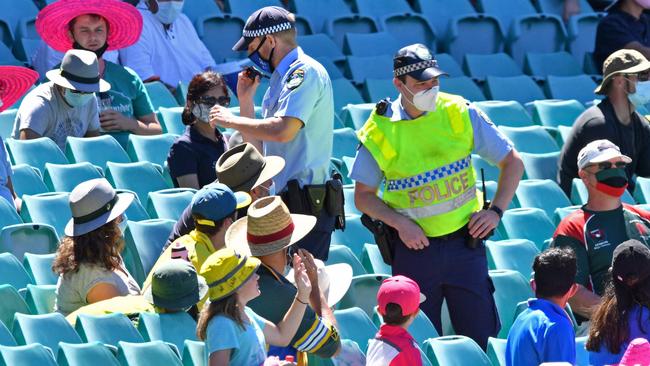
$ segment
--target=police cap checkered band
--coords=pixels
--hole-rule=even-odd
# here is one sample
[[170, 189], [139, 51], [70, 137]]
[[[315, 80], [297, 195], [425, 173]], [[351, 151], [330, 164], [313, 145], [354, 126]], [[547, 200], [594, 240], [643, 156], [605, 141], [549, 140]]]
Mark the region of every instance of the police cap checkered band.
[[243, 36], [249, 38], [253, 38], [269, 34], [277, 33], [283, 31], [291, 29], [293, 26], [291, 22], [283, 23], [264, 28], [259, 29], [245, 30], [243, 32]]
[[432, 67], [438, 68], [438, 62], [434, 59], [423, 61], [417, 63], [404, 66], [398, 68], [394, 70], [394, 76], [397, 77], [405, 75], [415, 71], [426, 69]]

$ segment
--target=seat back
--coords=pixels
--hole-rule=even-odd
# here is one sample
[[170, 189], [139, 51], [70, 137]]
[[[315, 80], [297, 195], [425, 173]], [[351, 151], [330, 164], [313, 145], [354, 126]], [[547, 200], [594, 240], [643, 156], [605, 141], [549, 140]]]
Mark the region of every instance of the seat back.
[[30, 310], [22, 297], [12, 285], [4, 284], [0, 286], [0, 297], [3, 301], [0, 301], [0, 320], [10, 331], [13, 329], [14, 315], [17, 313], [30, 314]]
[[506, 366], [506, 350], [507, 340], [490, 337], [489, 336], [488, 341], [487, 355], [491, 362], [493, 366]]
[[20, 224], [6, 226], [0, 230], [0, 252], [9, 252], [16, 256], [19, 261], [22, 261], [25, 253], [44, 254], [55, 253], [58, 245], [58, 237], [56, 233], [56, 229], [52, 226], [47, 224], [40, 224], [24, 223]]
[[295, 9], [301, 16], [309, 18], [313, 27], [314, 34], [325, 31], [326, 25], [330, 19], [340, 16], [353, 14], [345, 0], [322, 0], [318, 1], [308, 0], [290, 0], [289, 3], [294, 5], [291, 8]]
[[436, 33], [432, 25], [428, 19], [418, 14], [410, 13], [402, 13], [400, 14], [394, 14], [382, 17], [380, 21], [382, 29], [393, 35], [400, 42], [399, 46], [402, 47], [408, 44], [419, 43], [426, 45], [432, 52], [436, 52], [436, 42], [437, 38]]
[[208, 15], [216, 15], [218, 16], [223, 14], [216, 2], [209, 0], [195, 0], [184, 3], [182, 11], [190, 20], [194, 25], [197, 20]]
[[546, 214], [544, 210], [537, 208], [517, 208], [507, 210], [504, 214], [501, 224], [508, 238], [514, 239], [516, 238], [523, 239], [527, 239], [535, 243], [538, 249], [543, 250], [546, 240], [551, 238], [555, 230], [555, 226]]
[[53, 313], [55, 309], [56, 295], [56, 285], [32, 285], [27, 285], [27, 290], [25, 300], [32, 313], [37, 314], [46, 314]]
[[176, 220], [180, 217], [182, 213], [189, 205], [196, 192], [194, 189], [178, 188], [170, 188], [157, 191], [153, 191], [148, 194], [147, 202], [147, 210], [150, 217], [163, 219]]
[[575, 99], [569, 100], [544, 100], [534, 101], [532, 105], [532, 116], [535, 123], [550, 127], [567, 126], [572, 126], [579, 115], [585, 111], [584, 105]]
[[366, 79], [362, 89], [364, 96], [367, 100], [374, 101], [379, 101], [388, 97], [395, 101], [399, 93], [394, 86], [392, 79]]
[[362, 103], [360, 104], [348, 104], [343, 107], [340, 114], [344, 125], [348, 128], [355, 130], [359, 129], [365, 124], [376, 105], [372, 103]]
[[470, 338], [458, 335], [459, 336], [446, 336], [428, 339], [424, 343], [424, 351], [426, 355], [431, 361], [433, 365], [440, 366], [446, 365], [455, 366], [467, 365], [486, 366], [491, 366], [490, 360], [480, 347]]
[[371, 275], [364, 275], [354, 276], [348, 292], [344, 296], [339, 303], [339, 308], [342, 309], [356, 307], [366, 312], [367, 316], [372, 316], [374, 307], [377, 306], [377, 293], [383, 280], [390, 276], [373, 274]]
[[106, 176], [109, 182], [116, 188], [129, 190], [135, 192], [141, 202], [147, 202], [149, 193], [160, 190], [171, 188], [167, 183], [159, 170], [151, 162], [121, 163], [107, 162]]
[[480, 88], [473, 82], [471, 78], [464, 76], [458, 77], [452, 77], [441, 80], [441, 84], [445, 92], [452, 94], [456, 94], [461, 96], [471, 102], [482, 101], [486, 100], [485, 96]]
[[345, 36], [348, 33], [374, 33], [378, 32], [379, 28], [373, 18], [367, 16], [357, 15], [343, 15], [330, 18], [326, 26], [327, 31], [326, 31], [338, 46], [343, 47]]
[[355, 83], [361, 84], [367, 79], [380, 79], [392, 74], [393, 63], [391, 55], [379, 55], [377, 56], [348, 56], [347, 73]]
[[33, 283], [33, 281], [18, 260], [13, 254], [0, 251], [0, 284], [8, 284], [17, 289], [24, 289], [29, 284]]
[[143, 339], [131, 322], [123, 313], [113, 313], [112, 314], [100, 315], [78, 314], [75, 329], [84, 342], [90, 342], [97, 341], [106, 344], [112, 345], [117, 347], [119, 341], [143, 342]]
[[483, 175], [486, 181], [495, 181], [495, 182], [499, 180], [500, 170], [498, 166], [493, 165], [479, 155], [475, 154], [472, 154], [471, 159], [472, 165], [477, 175], [477, 178], [480, 178], [481, 170], [483, 168]]
[[127, 163], [131, 162], [125, 151], [115, 138], [109, 135], [103, 135], [95, 137], [68, 137], [66, 145], [66, 155], [71, 162], [88, 162], [103, 169], [107, 167], [107, 162], [123, 163]]
[[19, 164], [12, 167], [13, 172], [12, 177], [12, 182], [15, 192], [18, 197], [21, 197], [26, 194], [33, 195], [48, 192], [48, 189], [43, 181], [43, 179], [39, 170], [26, 164]]
[[164, 341], [175, 345], [179, 350], [183, 350], [185, 340], [190, 340], [197, 341], [196, 330], [196, 322], [187, 312], [179, 312], [177, 313], [162, 314], [150, 313], [140, 313], [138, 325], [138, 330], [146, 341]]
[[532, 125], [532, 121], [530, 116], [523, 106], [518, 102], [513, 100], [507, 101], [491, 100], [489, 101], [484, 101], [475, 103], [476, 106], [484, 112], [494, 124], [500, 126], [523, 127]]
[[334, 244], [340, 244], [350, 248], [353, 253], [357, 256], [360, 256], [364, 243], [371, 243], [375, 242], [374, 236], [361, 222], [359, 215], [349, 215], [346, 219], [346, 228], [345, 233], [339, 230], [333, 232], [331, 242]]
[[0, 322], [0, 345], [5, 346], [16, 346], [17, 344], [11, 333], [8, 328], [3, 324], [5, 323]]
[[515, 127], [501, 126], [499, 128], [514, 144], [518, 151], [529, 153], [548, 153], [560, 151], [557, 143], [543, 127], [539, 126]]
[[339, 47], [333, 41], [330, 37], [322, 33], [316, 33], [318, 34], [306, 35], [299, 35], [297, 38], [297, 42], [304, 51], [312, 57], [317, 58], [326, 58], [334, 62], [345, 60], [345, 56]]
[[522, 104], [532, 101], [546, 98], [540, 88], [529, 76], [522, 75], [520, 76], [504, 77], [488, 76], [486, 79], [486, 89], [491, 99], [498, 100], [502, 100], [506, 101], [511, 100], [517, 101]]
[[10, 204], [6, 199], [0, 199], [0, 228], [3, 228], [7, 226], [18, 224], [22, 223], [22, 218], [18, 214], [14, 205]]
[[346, 106], [348, 104], [360, 104], [365, 103], [359, 92], [352, 84], [349, 80], [341, 78], [342, 79], [332, 79], [332, 86], [334, 94], [334, 107], [336, 112], [339, 113], [342, 107]]
[[387, 14], [404, 13], [410, 13], [413, 11], [406, 0], [354, 0], [358, 13], [375, 17], [381, 17]]
[[449, 22], [447, 36], [443, 42], [444, 46], [448, 53], [454, 57], [458, 62], [462, 62], [464, 55], [469, 53], [480, 54], [490, 54], [504, 51], [505, 38], [499, 20], [491, 15], [481, 14], [465, 14], [463, 15], [456, 15], [447, 19]]
[[550, 75], [559, 76], [569, 76], [582, 74], [582, 67], [572, 55], [567, 52], [561, 51], [563, 52], [541, 53], [527, 53], [524, 65], [524, 71], [530, 75], [540, 77], [546, 77]]
[[483, 79], [488, 76], [496, 76], [505, 77], [523, 75], [521, 69], [510, 56], [504, 53], [496, 53], [494, 54], [469, 54], [465, 55], [463, 63], [463, 68], [466, 74], [472, 77]]
[[136, 281], [141, 285], [158, 258], [173, 228], [175, 221], [162, 219], [153, 219], [136, 222], [129, 220], [125, 235], [125, 247], [122, 254], [126, 266]]
[[349, 339], [357, 343], [362, 351], [365, 352], [368, 346], [368, 340], [373, 339], [377, 331], [377, 327], [372, 322], [366, 312], [359, 308], [355, 307], [349, 309], [335, 310], [334, 315], [337, 321], [340, 337], [342, 339]]
[[39, 343], [51, 349], [55, 355], [58, 351], [58, 346], [59, 342], [74, 343], [82, 343], [81, 339], [62, 314], [58, 313], [52, 313], [39, 315], [16, 314], [14, 321], [13, 334], [18, 344], [22, 345], [35, 343]]
[[595, 81], [588, 75], [576, 75], [574, 76], [548, 76], [546, 84], [547, 93], [550, 98], [566, 100], [575, 99], [582, 103], [586, 103], [592, 101], [597, 97], [593, 92], [597, 85]]
[[[176, 106], [174, 107], [160, 107], [158, 111], [161, 121], [162, 128], [164, 133], [167, 134], [179, 135], [183, 134], [186, 128], [182, 121], [182, 113], [184, 108]], [[142, 161], [142, 158], [137, 160]]]
[[134, 366], [162, 365], [177, 366], [182, 366], [180, 359], [168, 345], [161, 341], [155, 341], [143, 343], [133, 343], [122, 341], [120, 341], [117, 357], [121, 364], [125, 365]]
[[495, 270], [513, 270], [522, 274], [525, 278], [529, 278], [531, 274], [533, 261], [536, 255], [540, 252], [534, 243], [529, 240], [523, 239], [507, 239], [509, 240], [487, 241], [486, 243], [488, 262], [488, 268]]
[[201, 366], [205, 365], [204, 355], [206, 351], [204, 342], [188, 340], [185, 340], [182, 358], [184, 366]]
[[69, 164], [57, 164], [45, 163], [45, 169], [44, 180], [50, 191], [55, 192], [70, 192], [79, 184], [88, 180], [99, 178], [103, 178], [103, 174], [93, 165], [87, 162], [79, 162], [81, 163]]
[[153, 106], [155, 111], [162, 107], [178, 107], [178, 103], [173, 95], [162, 82], [158, 81], [152, 81], [144, 84]]
[[525, 277], [521, 273], [511, 270], [490, 270], [489, 274], [495, 287], [495, 291], [493, 295], [498, 311], [501, 324], [501, 329], [498, 335], [499, 338], [506, 338], [511, 327], [514, 321], [514, 316], [516, 309], [518, 303], [534, 296], [529, 284]]
[[355, 157], [357, 149], [359, 145], [359, 141], [356, 135], [354, 130], [350, 128], [343, 128], [334, 130], [333, 135], [333, 147], [332, 156], [340, 159], [344, 156]]
[[[439, 337], [439, 335], [437, 331], [432, 323], [423, 311], [419, 311], [416, 316], [414, 320], [409, 327], [408, 331], [419, 345], [422, 346], [427, 339]], [[376, 307], [373, 314], [372, 319], [373, 323], [379, 328], [383, 324], [383, 320], [381, 315], [378, 310], [378, 307]]]
[[52, 351], [40, 344], [36, 343], [23, 346], [13, 347], [0, 346], [0, 365], [4, 366], [23, 365], [56, 366], [57, 364], [53, 357]]
[[390, 265], [385, 263], [378, 247], [377, 244], [366, 243], [364, 246], [361, 259], [361, 262], [365, 269], [369, 274], [375, 274], [388, 275], [392, 274], [392, 270]]
[[361, 263], [358, 258], [350, 248], [344, 245], [333, 244], [330, 248], [328, 259], [326, 263], [332, 265], [330, 264], [344, 263], [350, 265], [352, 269], [354, 276], [365, 275], [366, 271]]
[[387, 32], [379, 32], [375, 33], [347, 33], [344, 38], [343, 49], [346, 54], [363, 57], [385, 55], [390, 55], [394, 53], [396, 49], [399, 49], [398, 42], [394, 36]]
[[118, 361], [109, 349], [99, 342], [83, 343], [82, 344], [66, 343], [63, 342], [59, 344], [59, 349], [57, 359], [59, 366], [82, 366], [92, 364], [111, 366], [120, 366]]
[[59, 147], [50, 138], [44, 137], [35, 139], [25, 140], [6, 139], [6, 141], [13, 164], [26, 164], [36, 168], [42, 173], [45, 168], [45, 163], [67, 164], [68, 160]]
[[542, 154], [534, 154], [521, 152], [520, 155], [524, 163], [526, 175], [528, 179], [545, 179], [556, 180], [557, 176], [558, 163], [560, 151]]
[[24, 253], [23, 266], [36, 285], [56, 285], [59, 276], [52, 271], [52, 264], [56, 255], [55, 253], [49, 254], [42, 254]]
[[[0, 113], [0, 137], [2, 140], [6, 140], [12, 136], [15, 118], [18, 111], [17, 107], [12, 109], [7, 109], [1, 112]], [[3, 58], [0, 54], [0, 60], [3, 64], [7, 64]], [[10, 57], [13, 58], [13, 57], [10, 53]]]
[[249, 17], [252, 13], [261, 8], [268, 6], [273, 6], [282, 7], [282, 3], [278, 0], [250, 0], [246, 1], [230, 0], [226, 0], [227, 6], [231, 14], [239, 16], [245, 19]]

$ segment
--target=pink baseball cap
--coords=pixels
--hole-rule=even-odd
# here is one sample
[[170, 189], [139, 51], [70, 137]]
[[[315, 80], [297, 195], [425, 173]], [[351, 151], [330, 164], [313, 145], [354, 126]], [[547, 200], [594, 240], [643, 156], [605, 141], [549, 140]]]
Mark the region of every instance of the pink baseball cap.
[[403, 316], [409, 315], [415, 313], [419, 308], [420, 303], [424, 302], [426, 298], [420, 291], [420, 287], [416, 282], [409, 278], [404, 276], [399, 275], [385, 279], [379, 289], [377, 296], [378, 307], [380, 315], [385, 315], [387, 304], [392, 303], [400, 305]]

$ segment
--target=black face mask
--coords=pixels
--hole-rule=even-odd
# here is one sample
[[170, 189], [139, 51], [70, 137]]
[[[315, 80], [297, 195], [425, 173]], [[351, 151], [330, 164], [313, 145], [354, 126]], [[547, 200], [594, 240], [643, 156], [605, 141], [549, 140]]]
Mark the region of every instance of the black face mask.
[[95, 53], [98, 59], [100, 59], [108, 48], [108, 44], [106, 41], [103, 46], [96, 50], [95, 51], [87, 49], [81, 46], [78, 42], [74, 41], [73, 46], [74, 49], [83, 50], [89, 51]]
[[595, 175], [597, 182], [596, 189], [611, 196], [618, 197], [622, 196], [628, 184], [628, 179], [624, 168], [612, 168], [598, 171]]

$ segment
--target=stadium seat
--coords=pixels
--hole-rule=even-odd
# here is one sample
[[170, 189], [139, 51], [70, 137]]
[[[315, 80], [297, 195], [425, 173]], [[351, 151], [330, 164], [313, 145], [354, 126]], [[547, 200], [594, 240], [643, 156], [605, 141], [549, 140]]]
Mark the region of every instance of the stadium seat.
[[[485, 186], [486, 190], [487, 198], [492, 200], [495, 195], [498, 185], [496, 181], [487, 180], [487, 175], [486, 177]], [[483, 191], [482, 182], [480, 179], [480, 170], [477, 170], [476, 173], [477, 176], [476, 187]], [[513, 199], [507, 209], [515, 208], [519, 207], [515, 199]], [[497, 240], [496, 238], [492, 240]]]
[[444, 337], [432, 338], [425, 341], [423, 350], [433, 365], [458, 366], [470, 365], [477, 366], [491, 366], [490, 360], [480, 347], [470, 338], [463, 336], [442, 336]]
[[386, 55], [393, 55], [399, 47], [397, 39], [387, 32], [377, 32], [375, 33], [349, 33], [345, 34], [343, 46], [343, 51], [348, 55], [359, 56], [364, 57]]
[[532, 102], [532, 112], [533, 122], [549, 127], [568, 126], [572, 126], [580, 114], [585, 111], [584, 105], [575, 99], [569, 100], [540, 100]]
[[472, 165], [476, 174], [477, 179], [481, 179], [481, 169], [483, 169], [485, 179], [489, 181], [498, 181], [499, 179], [500, 170], [498, 166], [493, 165], [486, 160], [480, 156], [476, 154], [472, 154], [471, 159]]
[[543, 127], [539, 126], [517, 127], [500, 126], [499, 129], [512, 141], [519, 152], [538, 153], [547, 153], [560, 151], [555, 141]]
[[524, 75], [519, 76], [503, 77], [488, 76], [486, 79], [486, 90], [491, 99], [508, 101], [512, 100], [517, 101], [522, 104], [532, 101], [542, 99], [546, 99], [540, 87], [535, 83], [531, 77]]
[[485, 96], [480, 88], [473, 82], [471, 78], [464, 76], [457, 77], [453, 77], [442, 79], [440, 83], [443, 91], [452, 94], [460, 95], [466, 99], [471, 102], [480, 101], [486, 100]]
[[335, 113], [339, 111], [345, 106], [349, 104], [360, 104], [365, 103], [359, 92], [352, 84], [349, 80], [343, 78], [339, 79], [332, 79], [332, 85], [334, 96], [334, 103]]
[[387, 14], [398, 14], [413, 13], [413, 11], [406, 0], [390, 0], [386, 1], [368, 0], [353, 0], [358, 13], [378, 18], [385, 16]]
[[[345, 56], [338, 45], [336, 45], [330, 37], [322, 33], [316, 33], [318, 34], [306, 35], [299, 35], [297, 38], [297, 42], [304, 51], [307, 54], [314, 58], [326, 58], [334, 62], [345, 61]], [[331, 74], [329, 78], [333, 78]]]
[[125, 239], [125, 247], [122, 254], [126, 266], [136, 281], [141, 284], [148, 274], [158, 258], [173, 228], [175, 221], [159, 219], [154, 219], [135, 222], [130, 220], [124, 235]]
[[[231, 15], [225, 14], [221, 16], [210, 16], [199, 18], [195, 24], [197, 33], [217, 63], [230, 59], [241, 59], [245, 57], [245, 52], [232, 51], [232, 46], [238, 41], [241, 36], [247, 14], [244, 19]], [[240, 0], [236, 3], [242, 3]]]
[[571, 76], [583, 74], [581, 66], [572, 55], [563, 51], [562, 52], [542, 53], [527, 53], [526, 56], [524, 66], [524, 70], [527, 74], [535, 77], [544, 78], [551, 75], [556, 76]]
[[0, 286], [0, 297], [3, 301], [0, 301], [0, 321], [11, 331], [13, 328], [14, 315], [17, 313], [30, 314], [29, 308], [23, 298], [13, 286], [5, 284]]
[[192, 24], [196, 24], [197, 20], [208, 15], [222, 15], [223, 13], [217, 4], [217, 3], [211, 0], [194, 0], [185, 2], [182, 10], [185, 15], [189, 18]]
[[0, 365], [4, 366], [23, 365], [54, 366], [58, 366], [53, 357], [52, 351], [40, 344], [36, 343], [23, 346], [12, 347], [0, 346]]
[[364, 267], [361, 263], [358, 258], [359, 258], [351, 249], [344, 245], [333, 244], [330, 248], [329, 255], [326, 264], [328, 265], [340, 263], [344, 263], [350, 265], [352, 269], [354, 276], [359, 276], [367, 274]]
[[555, 226], [546, 214], [544, 210], [536, 208], [517, 208], [505, 211], [500, 225], [502, 225], [505, 233], [507, 234], [507, 238], [513, 239], [517, 238], [522, 239], [527, 239], [535, 243], [538, 249], [543, 250], [545, 246], [545, 241], [551, 238], [555, 230]]
[[[326, 57], [314, 57], [326, 70], [331, 80], [337, 79], [344, 78], [344, 76], [342, 72], [336, 65], [332, 60]], [[345, 60], [345, 56], [341, 62], [342, 64]], [[307, 51], [304, 52], [308, 53]]]
[[52, 271], [52, 266], [56, 253], [48, 254], [43, 254], [25, 253], [22, 262], [23, 266], [36, 285], [56, 285], [59, 276]]
[[13, 172], [12, 181], [16, 194], [19, 198], [26, 194], [31, 195], [49, 192], [48, 189], [43, 181], [43, 179], [39, 170], [26, 164], [19, 164], [12, 167]]
[[361, 223], [360, 216], [356, 215], [355, 216], [349, 215], [346, 218], [346, 230], [344, 231], [337, 230], [332, 233], [332, 238], [331, 242], [334, 244], [341, 244], [350, 248], [357, 257], [361, 254], [364, 243], [372, 243], [375, 241], [371, 232]]
[[189, 188], [170, 188], [157, 191], [149, 192], [149, 197], [147, 200], [147, 212], [149, 213], [149, 217], [153, 218], [173, 220], [178, 220], [185, 209], [189, 205], [197, 190]]
[[27, 0], [0, 0], [0, 6], [3, 10], [2, 14], [0, 17], [8, 26], [13, 35], [18, 26], [21, 19], [28, 18], [35, 18], [38, 12], [38, 9], [33, 1]]
[[[572, 184], [572, 189], [570, 198], [572, 203], [576, 205], [583, 205], [587, 203], [588, 195], [588, 191], [582, 180], [579, 178], [574, 178]], [[637, 203], [632, 195], [628, 190], [625, 190], [621, 198], [621, 202], [633, 205]]]
[[171, 107], [170, 108], [162, 107], [158, 110], [162, 127], [164, 133], [169, 134], [179, 135], [183, 134], [186, 128], [182, 121], [182, 117], [183, 107]]
[[[606, 14], [604, 13], [592, 13], [588, 14], [574, 15], [569, 21], [567, 26], [568, 30], [568, 49], [577, 60], [582, 60], [588, 57], [592, 62], [591, 54], [594, 49], [597, 26]], [[599, 69], [596, 73], [588, 72], [592, 74], [601, 74]]]
[[22, 219], [18, 214], [14, 205], [10, 204], [6, 199], [0, 199], [0, 229], [10, 225], [13, 225], [22, 223]]
[[162, 341], [173, 344], [182, 352], [185, 340], [198, 340], [196, 334], [196, 322], [187, 312], [180, 312], [178, 313], [161, 314], [151, 313], [140, 313], [138, 325], [138, 329], [145, 341]]
[[561, 139], [563, 145], [564, 143], [569, 137], [571, 133], [572, 129], [572, 127], [566, 126], [559, 126], [557, 127], [559, 134], [558, 139]]
[[506, 366], [506, 349], [507, 341], [508, 340], [490, 337], [488, 339], [487, 355], [492, 365], [493, 366]]
[[182, 353], [182, 360], [184, 366], [201, 366], [205, 365], [204, 356], [205, 352], [205, 346], [204, 342], [200, 341], [185, 340], [184, 345], [184, 349]]
[[331, 17], [326, 24], [326, 32], [334, 41], [338, 46], [342, 48], [345, 36], [348, 33], [376, 33], [379, 29], [374, 19], [370, 17], [362, 15], [355, 14], [353, 15], [343, 15]]
[[126, 150], [132, 162], [142, 161], [146, 161], [163, 166], [166, 161], [167, 156], [170, 149], [175, 140], [180, 136], [168, 133], [159, 135], [146, 136], [131, 134], [129, 136], [129, 142]]
[[87, 162], [106, 170], [107, 162], [120, 163], [130, 163], [131, 161], [123, 148], [112, 136], [106, 135], [95, 137], [68, 137], [66, 145], [66, 156], [71, 163]]
[[366, 79], [366, 80], [362, 87], [362, 91], [365, 99], [371, 101], [371, 103], [376, 103], [383, 99], [388, 97], [392, 100], [396, 100], [399, 92], [395, 87], [393, 83], [393, 79]]
[[161, 172], [151, 162], [121, 163], [107, 162], [106, 177], [111, 184], [116, 188], [130, 190], [136, 193], [141, 202], [148, 202], [148, 193], [156, 191], [171, 188], [165, 180]]
[[310, 35], [314, 33], [313, 28], [315, 27], [311, 24], [311, 20], [308, 18], [304, 17], [300, 15], [295, 15], [295, 27], [297, 34], [306, 35]]
[[521, 152], [520, 155], [524, 163], [526, 175], [528, 179], [545, 179], [556, 180], [557, 174], [557, 168], [560, 152], [556, 152], [537, 154], [527, 153]]
[[[24, 62], [18, 60], [7, 45], [7, 44], [11, 45], [11, 36], [8, 27], [6, 23], [0, 19], [0, 41], [8, 42], [6, 43], [0, 42], [0, 61], [3, 65], [24, 66]], [[5, 125], [6, 130], [3, 130], [3, 138], [5, 137], [4, 133], [11, 133], [13, 129], [13, 120], [9, 125]], [[11, 106], [15, 111], [20, 104], [20, 100]]]
[[[418, 344], [422, 346], [427, 339], [439, 337], [439, 334], [432, 323], [423, 311], [419, 311], [414, 320], [409, 327], [408, 330]], [[377, 308], [379, 307], [375, 307], [372, 317], [372, 321], [377, 328], [380, 328], [383, 323], [383, 319]]]
[[496, 76], [505, 77], [523, 75], [521, 69], [510, 56], [504, 53], [495, 53], [493, 54], [469, 54], [465, 55], [463, 63], [463, 69], [465, 73], [473, 78], [484, 79], [488, 76]]
[[170, 346], [161, 341], [155, 341], [143, 343], [131, 343], [120, 340], [117, 358], [122, 365], [127, 366], [154, 366], [159, 365], [182, 366], [179, 356], [174, 352]]
[[161, 107], [167, 107], [167, 108], [180, 106], [173, 95], [162, 82], [156, 81], [145, 83], [145, 87], [152, 103], [154, 110], [158, 110]]
[[413, 5], [414, 9], [426, 17], [431, 23], [440, 39], [446, 39], [451, 18], [452, 19], [462, 15], [475, 15], [476, 12], [469, 0], [457, 0], [453, 1], [439, 0], [414, 0]]
[[55, 308], [56, 294], [56, 285], [35, 285], [29, 284], [26, 291], [25, 300], [30, 310], [34, 314], [46, 314], [53, 313]]
[[309, 0], [290, 0], [289, 2], [290, 8], [295, 9], [297, 14], [310, 20], [314, 33], [319, 33], [325, 31], [327, 21], [334, 17], [353, 14], [348, 5], [344, 0], [321, 0], [317, 1]]
[[[443, 48], [459, 62], [462, 62], [464, 55], [469, 53], [478, 54], [489, 54], [503, 52], [505, 42], [505, 38], [498, 19], [488, 14], [464, 14], [466, 15], [455, 16], [449, 19], [449, 30], [446, 37], [443, 40]], [[442, 5], [443, 8], [448, 5]]]
[[135, 193], [127, 190], [123, 190], [117, 189], [116, 192], [123, 193], [127, 192], [132, 194], [136, 197], [131, 204], [125, 212], [128, 220], [133, 221], [139, 221], [151, 219], [139, 199]]
[[51, 349], [55, 355], [58, 351], [58, 346], [59, 342], [73, 343], [77, 344], [83, 341], [61, 313], [52, 313], [50, 314], [34, 315], [20, 314], [16, 314], [14, 321], [13, 331], [13, 335], [19, 345], [38, 343]]
[[514, 316], [517, 304], [521, 301], [524, 301], [534, 296], [527, 279], [520, 272], [509, 270], [492, 270], [488, 272], [495, 288], [494, 297], [501, 322], [501, 329], [497, 338], [506, 338], [514, 320]]
[[373, 339], [378, 330], [376, 326], [372, 322], [367, 313], [357, 307], [353, 307], [348, 309], [335, 310], [334, 315], [337, 321], [339, 333], [341, 339], [348, 339], [357, 343], [362, 351], [365, 352], [368, 346], [368, 340]]
[[103, 175], [97, 167], [87, 162], [79, 162], [81, 163], [67, 164], [56, 164], [46, 163], [45, 166], [44, 181], [48, 188], [52, 192], [70, 192], [79, 184], [88, 180], [104, 177]]
[[[58, 243], [58, 237], [64, 236], [64, 229], [71, 217], [71, 213], [68, 200], [69, 193], [59, 192], [54, 192], [35, 195], [23, 195], [23, 205], [21, 211], [21, 216], [25, 223], [47, 224], [52, 226], [55, 230], [57, 235], [56, 238]], [[39, 232], [39, 234], [46, 234], [52, 239], [49, 228], [43, 225], [40, 227], [33, 226], [34, 231], [46, 227], [46, 230]]]
[[345, 309], [355, 307], [362, 309], [368, 316], [372, 316], [374, 307], [377, 306], [377, 301], [376, 296], [382, 281], [389, 277], [388, 275], [368, 274], [366, 275], [353, 276], [352, 282], [348, 291], [340, 301], [338, 305], [338, 309]]
[[354, 188], [355, 190], [354, 184], [345, 184], [343, 187], [344, 199], [345, 201], [344, 206], [346, 215], [361, 215], [361, 213], [356, 206], [354, 200]]
[[26, 164], [36, 168], [42, 173], [45, 167], [45, 163], [66, 164], [69, 162], [59, 147], [50, 138], [42, 137], [37, 139], [27, 140], [20, 140], [10, 139], [6, 140], [11, 160], [14, 165], [21, 164]]
[[636, 202], [644, 204], [650, 203], [650, 178], [641, 177], [637, 177], [636, 180], [635, 190], [634, 191], [633, 196]]
[[562, 219], [567, 216], [574, 211], [581, 208], [583, 206], [579, 205], [574, 205], [570, 206], [564, 207], [559, 207], [555, 210], [553, 218], [554, 223], [558, 226]]
[[143, 339], [131, 322], [128, 317], [121, 313], [111, 313], [113, 314], [100, 315], [78, 314], [77, 320], [75, 325], [75, 329], [84, 342], [91, 342], [96, 341], [117, 347], [119, 341], [143, 342]]
[[596, 82], [589, 76], [585, 75], [578, 75], [576, 76], [550, 76], [547, 78], [546, 85], [547, 93], [549, 98], [566, 100], [571, 99], [575, 99], [582, 103], [586, 103], [593, 100], [597, 97], [594, 93], [594, 90], [597, 86]]
[[356, 135], [354, 130], [350, 128], [343, 128], [334, 130], [333, 135], [333, 147], [332, 156], [340, 159], [344, 156], [355, 157], [357, 149], [359, 145], [359, 141]]
[[16, 342], [8, 328], [1, 322], [0, 323], [0, 345], [5, 346], [17, 346]]
[[[0, 231], [0, 252], [8, 252], [14, 254], [19, 261], [22, 261], [25, 253], [44, 254], [54, 253], [58, 245], [58, 238], [55, 227], [49, 225], [45, 223], [23, 223], [3, 227]], [[55, 211], [46, 213], [51, 217], [55, 217], [58, 213]]]
[[247, 19], [252, 13], [259, 9], [263, 7], [270, 6], [275, 6], [282, 7], [282, 3], [278, 0], [249, 0], [245, 1], [233, 0], [226, 0], [227, 8], [231, 14]]
[[375, 107], [375, 103], [362, 103], [358, 104], [348, 104], [343, 107], [340, 114], [344, 125], [349, 128], [356, 130], [359, 130], [365, 123], [368, 119]]
[[[409, 44], [420, 43], [426, 45], [434, 54], [436, 51], [436, 43], [437, 39], [435, 31], [430, 23], [428, 19], [418, 14], [410, 13], [399, 13], [380, 17], [380, 23], [381, 29], [395, 36], [399, 43], [399, 48], [403, 47]], [[379, 6], [375, 8], [382, 10]]]
[[[435, 59], [437, 60], [438, 64], [441, 69], [449, 74], [451, 78], [461, 77], [465, 75], [459, 63], [450, 55], [446, 53], [440, 53], [435, 55]], [[448, 78], [445, 78], [441, 80], [448, 80]]]
[[529, 278], [532, 270], [533, 261], [536, 255], [540, 253], [539, 249], [530, 240], [522, 239], [507, 239], [509, 240], [489, 241], [486, 242], [488, 265], [489, 269], [496, 270], [513, 270], [522, 274], [525, 278]]
[[[11, 138], [15, 119], [18, 109], [14, 108], [15, 109], [8, 109], [4, 111], [0, 112], [0, 139], [5, 140]], [[2, 57], [0, 54], [0, 61], [3, 65], [7, 65], [2, 59]]]
[[92, 364], [107, 366], [120, 366], [119, 362], [108, 348], [99, 342], [94, 342], [78, 344], [66, 343], [63, 342], [59, 344], [59, 349], [57, 359], [59, 366], [84, 366]]
[[359, 56], [348, 56], [347, 61], [347, 73], [353, 82], [360, 84], [364, 82], [367, 78], [374, 79], [382, 79], [393, 74], [393, 61], [391, 55], [381, 55], [379, 56], [369, 56], [365, 57]]
[[365, 269], [369, 274], [374, 274], [391, 275], [392, 271], [391, 266], [385, 263], [382, 257], [379, 249], [377, 244], [366, 243], [364, 246], [361, 257], [361, 262]]
[[21, 289], [25, 289], [28, 284], [32, 284], [33, 281], [18, 260], [13, 254], [0, 251], [0, 284], [8, 284], [19, 290]]
[[583, 336], [575, 338], [576, 346], [576, 365], [589, 365], [589, 353], [586, 349], [585, 346], [588, 336]]
[[523, 106], [519, 103], [515, 101], [503, 101], [492, 100], [488, 101], [476, 102], [475, 105], [487, 115], [493, 123], [499, 126], [524, 127], [532, 125], [532, 121], [530, 116]]

